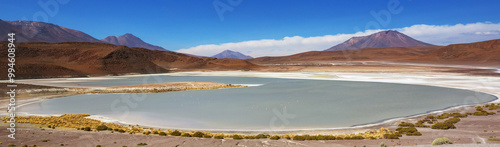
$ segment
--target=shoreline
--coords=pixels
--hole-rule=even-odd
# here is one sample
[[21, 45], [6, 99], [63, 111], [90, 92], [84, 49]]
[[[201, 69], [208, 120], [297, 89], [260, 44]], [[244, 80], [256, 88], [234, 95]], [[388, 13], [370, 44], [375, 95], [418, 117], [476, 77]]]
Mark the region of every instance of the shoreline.
[[[177, 73], [155, 74], [131, 75], [112, 77], [92, 77], [94, 80], [105, 79], [125, 78], [141, 76], [150, 76], [155, 75], [162, 76], [166, 75], [177, 76], [237, 76], [252, 77], [275, 78], [298, 79], [321, 80], [329, 80], [352, 81], [375, 82], [389, 83], [404, 84], [421, 85], [460, 89], [471, 90], [467, 88], [459, 87], [442, 86], [433, 84], [423, 83], [408, 82], [410, 81], [398, 82], [380, 80], [370, 80], [366, 81], [361, 79], [344, 78], [337, 73], [333, 72], [289, 72], [285, 73], [281, 72], [278, 73], [274, 72], [254, 72], [227, 71], [223, 72], [181, 72]], [[344, 131], [353, 132], [362, 132], [369, 129], [373, 129], [374, 127], [387, 126], [391, 126], [393, 123], [405, 120], [409, 120], [431, 114], [436, 114], [453, 111], [462, 108], [466, 108], [488, 103], [496, 103], [500, 101], [498, 94], [483, 91], [479, 91], [496, 97], [496, 99], [492, 101], [480, 104], [462, 105], [452, 106], [437, 110], [432, 110], [423, 113], [412, 115], [385, 119], [372, 123], [354, 125], [349, 127], [331, 128], [321, 128], [299, 129], [273, 130], [243, 130], [221, 129], [199, 129], [179, 128], [157, 127], [159, 126], [141, 125], [141, 126], [145, 127], [167, 129], [174, 129], [190, 131], [208, 131], [216, 133], [219, 132], [228, 132], [250, 134], [266, 132], [271, 133], [297, 133], [316, 134], [322, 132], [340, 132]], [[120, 122], [126, 125], [135, 125], [135, 123], [128, 123], [123, 121], [110, 118], [102, 117], [99, 119], [99, 115], [92, 115], [98, 118], [91, 118], [102, 121]], [[352, 74], [371, 74], [369, 73], [340, 73], [345, 75]], [[326, 75], [330, 78], [313, 77], [318, 75]], [[79, 80], [90, 79], [88, 78], [77, 78]], [[49, 82], [52, 79], [42, 79]], [[64, 82], [69, 82], [69, 80], [64, 80]], [[444, 73], [436, 73], [440, 75]], [[70, 79], [69, 77], [64, 79]], [[289, 76], [282, 76], [287, 75]]]

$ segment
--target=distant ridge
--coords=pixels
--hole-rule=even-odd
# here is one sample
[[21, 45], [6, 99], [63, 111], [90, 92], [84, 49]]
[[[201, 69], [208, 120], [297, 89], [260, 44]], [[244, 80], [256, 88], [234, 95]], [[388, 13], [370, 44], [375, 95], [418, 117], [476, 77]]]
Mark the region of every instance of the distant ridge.
[[[25, 21], [8, 21], [0, 20], [0, 34], [15, 33], [16, 35], [16, 42], [47, 42], [51, 43], [70, 42], [101, 42], [101, 41], [83, 32], [71, 29], [48, 23], [43, 22]], [[8, 35], [0, 35], [0, 40], [7, 40]]]
[[229, 50], [226, 50], [222, 52], [211, 57], [220, 58], [224, 58], [241, 59], [252, 59], [253, 57], [246, 55], [242, 54], [242, 53]]
[[346, 41], [330, 48], [324, 51], [331, 51], [348, 50], [352, 49], [373, 48], [377, 48], [400, 47], [405, 47], [428, 46], [436, 46], [431, 44], [416, 40], [408, 36], [397, 31], [391, 30], [383, 31], [366, 36], [357, 37], [353, 37]]
[[143, 40], [129, 33], [126, 33], [126, 34], [116, 37], [118, 36], [109, 36], [101, 40], [101, 41], [112, 44], [117, 45], [122, 45], [130, 47], [137, 47], [144, 48], [152, 50], [167, 50], [159, 46], [152, 45], [143, 41]]
[[415, 61], [420, 61], [436, 63], [460, 63], [458, 64], [467, 63], [480, 63], [483, 65], [490, 64], [498, 67], [500, 62], [500, 39], [494, 39], [496, 40], [491, 40], [479, 42], [458, 44], [452, 44], [441, 48], [418, 58], [412, 59]]

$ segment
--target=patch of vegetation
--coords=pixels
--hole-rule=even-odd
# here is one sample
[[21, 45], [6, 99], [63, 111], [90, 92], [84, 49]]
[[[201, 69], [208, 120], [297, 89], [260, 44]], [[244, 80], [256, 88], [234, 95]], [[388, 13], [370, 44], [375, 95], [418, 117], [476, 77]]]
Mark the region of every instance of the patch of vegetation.
[[[497, 114], [494, 112], [488, 112], [484, 110], [483, 109], [481, 106], [476, 106], [478, 107], [474, 107], [476, 108], [476, 112], [473, 113], [473, 115], [478, 116], [484, 116]], [[492, 104], [495, 105], [491, 108], [496, 109], [496, 105]], [[488, 105], [489, 108], [491, 105]]]
[[160, 132], [159, 135], [162, 136], [166, 136], [168, 135], [164, 132]]
[[101, 147], [101, 145], [96, 145], [96, 147]]
[[239, 135], [236, 134], [231, 137], [236, 140], [240, 140], [244, 138]]
[[408, 133], [405, 135], [409, 136], [422, 136], [422, 134], [421, 133], [417, 131], [418, 132]]
[[169, 135], [176, 136], [181, 136], [181, 132], [177, 130], [175, 130]]
[[205, 134], [204, 133], [203, 138], [212, 138], [212, 136], [207, 134]]
[[443, 138], [436, 138], [432, 143], [432, 145], [439, 145], [448, 144], [452, 144], [452, 141], [445, 137], [441, 137]]
[[483, 110], [481, 111], [477, 111], [473, 113], [473, 115], [478, 116], [484, 116], [497, 114], [494, 112], [488, 112]]
[[489, 141], [500, 141], [500, 138], [491, 138], [489, 139], [487, 140]]
[[428, 128], [431, 127], [422, 123], [417, 123], [416, 122], [415, 127], [426, 128]]
[[399, 135], [395, 134], [385, 134], [382, 136], [386, 139], [399, 139]]
[[91, 131], [91, 128], [90, 127], [86, 127], [82, 130], [87, 131]]
[[442, 114], [437, 116], [437, 119], [445, 119], [450, 117], [452, 115], [448, 113], [444, 113]]
[[305, 139], [308, 140], [317, 140], [317, 137], [316, 136], [304, 135]]
[[261, 134], [257, 134], [259, 135], [255, 136], [255, 139], [266, 138], [270, 137], [268, 136], [270, 135]]
[[457, 117], [453, 117], [455, 118], [451, 118], [443, 122], [445, 123], [449, 123], [454, 124], [460, 121], [461, 119]]
[[214, 139], [224, 139], [224, 135], [216, 135], [215, 134]]
[[489, 111], [490, 110], [495, 110], [500, 108], [500, 104], [496, 104], [492, 103], [493, 104], [487, 104], [483, 107], [487, 107]]
[[440, 129], [445, 130], [452, 129], [456, 129], [456, 127], [451, 123], [439, 122], [441, 123], [437, 123], [431, 126], [432, 129]]
[[42, 142], [47, 142], [51, 140], [49, 140], [42, 140]]
[[402, 122], [397, 126], [404, 127], [413, 127], [416, 126], [412, 123]]
[[203, 137], [204, 133], [198, 131], [194, 133], [193, 133], [192, 137], [201, 137], [199, 138]]
[[383, 142], [381, 142], [380, 145], [380, 147], [387, 147], [387, 145]]
[[146, 146], [148, 144], [146, 143], [140, 143], [136, 145], [140, 146]]
[[100, 131], [105, 130], [107, 130], [109, 128], [105, 125], [101, 125], [97, 126], [96, 130]]
[[318, 135], [317, 138], [319, 140], [336, 140], [336, 137], [332, 135]]
[[188, 133], [185, 133], [180, 136], [182, 137], [192, 137], [192, 135]]
[[275, 140], [279, 140], [280, 138], [281, 137], [277, 135], [273, 135], [275, 136], [270, 137], [270, 139]]
[[300, 141], [304, 141], [306, 138], [304, 136], [296, 135], [298, 136], [294, 136], [293, 139], [294, 140]]
[[400, 127], [395, 130], [402, 134], [404, 134], [409, 132], [413, 133], [411, 132], [417, 132], [418, 130], [414, 127]]
[[353, 136], [344, 138], [346, 140], [361, 140], [366, 139], [362, 136], [357, 135]]

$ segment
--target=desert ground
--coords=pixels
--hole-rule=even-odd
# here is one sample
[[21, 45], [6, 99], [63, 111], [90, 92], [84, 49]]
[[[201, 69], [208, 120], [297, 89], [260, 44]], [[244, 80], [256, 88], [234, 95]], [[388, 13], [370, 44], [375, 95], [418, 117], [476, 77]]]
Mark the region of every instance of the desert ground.
[[[139, 143], [147, 143], [147, 146], [359, 146], [380, 146], [381, 141], [390, 146], [429, 146], [435, 138], [446, 137], [454, 142], [453, 146], [500, 146], [500, 141], [487, 141], [491, 138], [500, 138], [500, 114], [485, 116], [470, 116], [455, 124], [456, 129], [444, 130], [438, 130], [427, 128], [417, 128], [423, 136], [404, 136], [399, 139], [330, 140], [326, 141], [301, 141], [282, 139], [278, 140], [262, 139], [245, 139], [241, 140], [227, 139], [211, 139], [191, 137], [160, 136], [154, 135], [112, 133], [108, 131], [96, 132], [89, 132], [66, 128], [47, 129], [33, 124], [18, 124], [16, 135], [19, 139], [13, 140], [7, 138], [7, 131], [5, 122], [0, 127], [0, 141], [2, 146], [10, 143], [18, 145], [57, 146], [94, 146], [98, 145], [107, 146], [135, 146]], [[319, 65], [300, 64], [294, 65], [268, 65], [256, 71], [190, 71], [174, 73], [156, 74], [160, 75], [190, 75], [194, 74], [206, 76], [244, 76], [286, 78], [311, 79], [382, 82], [394, 83], [428, 85], [472, 90], [489, 94], [500, 97], [500, 74], [497, 67], [457, 66], [421, 64], [404, 64], [373, 62], [353, 62], [351, 63], [330, 63]], [[279, 132], [267, 132], [271, 134], [340, 134], [362, 132], [382, 127], [394, 130], [401, 121], [414, 122], [428, 115], [436, 115], [445, 112], [474, 112], [477, 105], [450, 108], [445, 110], [432, 112], [409, 117], [389, 120], [373, 125], [360, 126], [351, 128], [324, 130], [299, 130]], [[55, 79], [34, 79], [18, 80], [19, 83], [27, 84], [27, 89], [42, 89], [46, 88], [62, 90], [73, 89], [102, 88], [68, 84], [67, 82], [55, 82], [59, 81], [69, 81], [73, 78], [57, 78]], [[75, 93], [58, 92], [54, 93], [48, 93], [20, 95], [19, 104], [37, 102], [47, 98], [55, 98]], [[104, 78], [120, 78], [130, 76], [145, 76], [143, 75], [127, 75], [115, 77], [90, 77], [95, 79]], [[236, 132], [249, 135], [255, 132]], [[498, 99], [490, 103], [499, 103]], [[0, 101], [5, 104], [6, 99]]]

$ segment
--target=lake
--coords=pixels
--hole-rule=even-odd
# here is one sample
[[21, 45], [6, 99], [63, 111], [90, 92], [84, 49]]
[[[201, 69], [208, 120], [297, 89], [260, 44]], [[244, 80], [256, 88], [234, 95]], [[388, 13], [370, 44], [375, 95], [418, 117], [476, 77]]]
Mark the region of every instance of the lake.
[[484, 103], [497, 99], [492, 95], [466, 90], [429, 86], [368, 82], [269, 78], [247, 77], [212, 76], [147, 76], [118, 79], [106, 79], [76, 83], [83, 85], [108, 86], [116, 86], [166, 82], [217, 82], [229, 84], [243, 84], [260, 85], [240, 88], [186, 91], [159, 93], [119, 94], [97, 94], [77, 95], [47, 100], [43, 102], [20, 107], [17, 112], [26, 112], [36, 114], [53, 114], [86, 113], [97, 115], [129, 123], [165, 128], [212, 130], [284, 130], [337, 128], [374, 123], [389, 119], [410, 116], [461, 105]]

